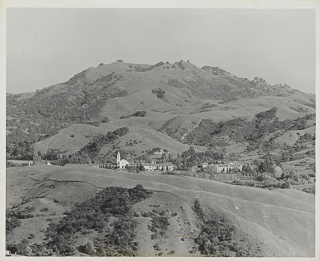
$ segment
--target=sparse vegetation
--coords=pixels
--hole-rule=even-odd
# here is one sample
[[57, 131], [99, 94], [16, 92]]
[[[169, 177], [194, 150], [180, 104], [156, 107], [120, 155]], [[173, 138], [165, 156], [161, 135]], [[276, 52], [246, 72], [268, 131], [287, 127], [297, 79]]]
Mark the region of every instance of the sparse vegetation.
[[110, 131], [105, 135], [100, 134], [93, 137], [92, 141], [83, 147], [77, 152], [68, 155], [70, 156], [63, 155], [62, 158], [57, 159], [57, 155], [60, 151], [52, 151], [49, 153], [52, 158], [56, 158], [56, 165], [64, 165], [69, 163], [80, 164], [84, 163], [88, 163], [95, 159], [98, 155], [101, 149], [104, 145], [109, 144], [114, 141], [118, 138], [124, 136], [129, 132], [129, 128], [125, 127], [116, 129], [114, 132]]
[[15, 228], [20, 226], [21, 225], [21, 221], [19, 220], [21, 217], [20, 213], [17, 213], [13, 211], [7, 211], [6, 216], [6, 234], [8, 234], [12, 232]]
[[[99, 240], [99, 249], [95, 255], [101, 256], [110, 255], [115, 256], [120, 255], [133, 255], [136, 245], [133, 240], [135, 236], [136, 223], [130, 211], [131, 207], [136, 203], [149, 197], [153, 192], [144, 189], [142, 185], [138, 185], [131, 189], [127, 189], [119, 187], [109, 187], [96, 194], [95, 197], [82, 203], [76, 203], [73, 209], [58, 223], [50, 223], [46, 233], [48, 241], [46, 247], [52, 249], [56, 254], [64, 256], [73, 255], [69, 248], [75, 244], [75, 235], [84, 233], [87, 231], [101, 231], [108, 225], [113, 227], [112, 232], [106, 234], [103, 241]], [[115, 217], [114, 222], [111, 222], [111, 217]]]
[[313, 188], [305, 188], [301, 190], [305, 192], [308, 193], [315, 195], [315, 187], [311, 187]]
[[254, 119], [250, 122], [248, 122], [244, 119], [240, 117], [227, 121], [222, 121], [217, 123], [210, 120], [202, 120], [197, 128], [196, 128], [185, 137], [186, 142], [204, 146], [212, 144], [214, 145], [218, 138], [222, 136], [228, 136], [232, 140], [236, 142], [249, 142], [251, 150], [258, 148], [258, 144], [262, 144], [262, 140], [267, 134], [281, 130], [298, 130], [308, 128], [307, 118], [314, 118], [314, 115], [309, 115], [292, 120], [279, 121], [276, 115], [277, 108], [271, 108], [273, 109], [256, 114]]
[[239, 234], [236, 229], [229, 220], [225, 217], [216, 214], [210, 217], [211, 218], [207, 217], [202, 209], [199, 201], [195, 200], [193, 209], [201, 221], [202, 222], [202, 226], [200, 234], [194, 239], [195, 243], [199, 246], [198, 249], [203, 255], [217, 257], [234, 257], [259, 256], [259, 250], [253, 248], [253, 247], [243, 233], [242, 236], [242, 240], [239, 239]]
[[131, 115], [127, 116], [121, 116], [120, 119], [128, 118], [133, 117], [145, 117], [146, 113], [146, 111], [137, 111]]
[[[105, 105], [106, 101], [115, 97], [119, 97], [127, 95], [126, 90], [110, 93], [106, 90], [103, 94], [99, 87], [88, 90], [84, 89], [79, 93], [75, 94], [71, 92], [65, 95], [54, 94], [50, 96], [46, 95], [53, 87], [49, 87], [40, 91], [34, 96], [28, 100], [16, 101], [13, 96], [7, 100], [7, 115], [13, 118], [7, 121], [7, 125], [14, 128], [7, 136], [7, 158], [16, 159], [23, 159], [25, 160], [32, 159], [33, 152], [32, 144], [36, 142], [50, 137], [58, 133], [59, 130], [72, 124], [79, 123], [98, 125], [98, 121], [92, 119], [96, 119], [101, 107]], [[114, 79], [107, 84], [113, 85], [118, 79]], [[68, 100], [68, 96], [72, 96], [76, 95], [72, 101]], [[75, 84], [77, 81], [72, 82], [65, 84]], [[22, 131], [28, 128], [28, 132]]]
[[154, 94], [156, 94], [157, 98], [160, 99], [164, 98], [165, 91], [163, 89], [159, 88], [157, 89], [153, 89], [152, 92]]

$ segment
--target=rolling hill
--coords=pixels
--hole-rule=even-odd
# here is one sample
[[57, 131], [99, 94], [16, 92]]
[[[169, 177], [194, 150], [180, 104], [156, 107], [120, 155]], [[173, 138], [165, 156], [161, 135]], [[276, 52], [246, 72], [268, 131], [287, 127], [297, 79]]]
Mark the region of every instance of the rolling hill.
[[7, 95], [7, 157], [14, 159], [27, 159], [31, 157], [32, 151], [46, 153], [49, 148], [56, 149], [68, 154], [81, 149], [84, 145], [89, 143], [95, 135], [115, 130], [115, 126], [120, 127], [130, 127], [130, 135], [135, 136], [137, 141], [141, 142], [141, 130], [147, 130], [151, 134], [146, 141], [145, 147], [141, 150], [135, 150], [137, 156], [143, 155], [142, 151], [159, 146], [160, 139], [163, 148], [178, 154], [187, 147], [181, 143], [190, 144], [186, 136], [196, 128], [202, 120], [210, 120], [214, 122], [225, 121], [244, 117], [248, 120], [252, 119], [256, 114], [277, 107], [276, 117], [280, 120], [292, 120], [315, 113], [315, 102], [314, 95], [303, 93], [286, 85], [270, 85], [258, 76], [251, 81], [247, 79], [238, 77], [217, 67], [204, 66], [200, 68], [188, 62], [180, 61], [175, 63], [161, 62], [154, 65], [147, 65], [119, 62], [91, 67], [75, 75], [65, 82], [41, 89], [35, 93], [29, 94]]
[[[44, 241], [46, 229], [49, 223], [55, 223], [70, 215], [75, 205], [94, 198], [95, 194], [107, 187], [112, 187], [132, 188], [139, 184], [154, 194], [141, 201], [134, 204], [130, 210], [133, 214], [132, 219], [137, 225], [136, 232], [133, 241], [138, 246], [133, 253], [138, 256], [152, 256], [157, 255], [161, 252], [163, 256], [202, 256], [206, 253], [200, 240], [204, 235], [202, 229], [204, 224], [218, 226], [219, 219], [222, 223], [220, 230], [229, 226], [231, 239], [223, 239], [226, 249], [231, 253], [245, 256], [310, 257], [315, 255], [315, 198], [311, 195], [294, 189], [269, 191], [255, 188], [239, 187], [210, 180], [157, 174], [142, 174], [91, 168], [82, 166], [70, 166], [66, 167], [52, 166], [36, 166], [27, 168], [12, 168], [7, 171], [7, 208], [14, 213], [21, 213], [26, 212], [31, 216], [22, 219], [20, 226], [16, 227], [7, 239], [8, 243], [12, 244], [28, 237], [28, 245], [38, 244]], [[89, 241], [93, 243], [93, 247], [97, 249], [100, 241], [95, 238], [103, 238], [111, 222], [121, 219], [122, 215], [110, 216], [109, 223], [104, 226], [100, 232], [93, 229], [87, 229], [85, 238], [76, 232], [72, 245], [76, 255], [87, 255], [78, 247], [84, 245]], [[149, 230], [160, 215], [168, 224]], [[232, 248], [232, 242], [238, 245], [241, 250]], [[30, 232], [36, 236], [30, 238]], [[196, 199], [198, 206], [193, 205]], [[162, 236], [157, 235], [162, 232]]]

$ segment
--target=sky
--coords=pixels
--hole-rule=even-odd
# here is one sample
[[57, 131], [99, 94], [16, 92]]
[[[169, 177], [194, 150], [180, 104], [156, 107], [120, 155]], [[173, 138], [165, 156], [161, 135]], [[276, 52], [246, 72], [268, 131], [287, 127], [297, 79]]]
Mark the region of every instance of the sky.
[[147, 64], [155, 64], [159, 62], [187, 60], [199, 67], [206, 66], [217, 66], [237, 76], [252, 79], [257, 76], [263, 78], [270, 84], [285, 83], [292, 87], [307, 93], [315, 93], [315, 71], [316, 61], [315, 38], [315, 10], [309, 9], [188, 9], [175, 8], [171, 9], [158, 8], [148, 9], [102, 8], [98, 9], [78, 8], [7, 8], [6, 91], [10, 93], [30, 92], [66, 81], [76, 74], [90, 67], [96, 67], [99, 63], [110, 64], [121, 58], [124, 62]]

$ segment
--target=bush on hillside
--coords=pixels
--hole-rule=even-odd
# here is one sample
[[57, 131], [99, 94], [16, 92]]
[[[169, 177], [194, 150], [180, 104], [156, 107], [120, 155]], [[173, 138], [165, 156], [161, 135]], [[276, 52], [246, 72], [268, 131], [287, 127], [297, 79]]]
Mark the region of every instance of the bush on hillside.
[[159, 88], [157, 89], [153, 89], [152, 92], [154, 95], [155, 93], [158, 99], [164, 98], [165, 91], [163, 89]]
[[136, 112], [131, 115], [125, 116], [121, 116], [120, 119], [128, 118], [133, 117], [145, 117], [146, 113], [146, 111], [138, 111]]

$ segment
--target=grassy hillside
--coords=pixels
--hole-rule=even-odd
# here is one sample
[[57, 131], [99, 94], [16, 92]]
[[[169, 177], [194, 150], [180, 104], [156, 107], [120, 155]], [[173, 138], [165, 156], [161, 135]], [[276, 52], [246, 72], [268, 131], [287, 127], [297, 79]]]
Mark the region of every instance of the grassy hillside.
[[[149, 127], [136, 127], [138, 119], [125, 119], [114, 122], [102, 124], [97, 127], [81, 124], [72, 125], [62, 130], [56, 135], [47, 139], [40, 141], [35, 144], [35, 151], [41, 151], [44, 155], [48, 149], [58, 149], [62, 152], [70, 154], [80, 150], [80, 149], [86, 145], [95, 137], [100, 134], [105, 136], [110, 131], [116, 130], [118, 126], [129, 126], [129, 132], [125, 136], [119, 137], [114, 141], [104, 145], [99, 152], [101, 156], [106, 155], [110, 152], [114, 152], [121, 149], [130, 152], [130, 158], [132, 158], [145, 154], [144, 152], [150, 151], [155, 148], [160, 148], [168, 150], [173, 155], [188, 150], [188, 145], [182, 143], [172, 138], [165, 135], [161, 132]], [[143, 126], [144, 119], [141, 119], [141, 125]]]
[[[194, 129], [201, 120], [207, 119], [216, 122], [221, 120], [225, 121], [240, 117], [253, 118], [255, 114], [276, 107], [278, 120], [293, 119], [314, 113], [315, 109], [315, 103], [314, 96], [294, 90], [286, 85], [270, 85], [260, 78], [256, 78], [251, 81], [247, 79], [237, 77], [217, 67], [211, 67], [207, 66], [199, 68], [188, 62], [180, 61], [174, 63], [160, 62], [154, 65], [143, 65], [119, 62], [91, 67], [71, 77], [68, 81], [44, 88], [34, 93], [7, 95], [7, 157], [14, 159], [28, 159], [33, 152], [43, 151], [48, 148], [75, 151], [90, 141], [89, 137], [95, 133], [100, 133], [107, 129], [112, 129], [111, 125], [102, 126], [108, 122], [119, 127], [149, 128], [160, 131], [176, 140], [186, 142], [185, 136]], [[144, 117], [129, 116], [140, 111], [146, 112]], [[171, 143], [170, 138], [166, 138], [166, 143]], [[69, 135], [75, 135], [72, 140]], [[178, 150], [173, 148], [173, 154]], [[97, 130], [90, 126], [99, 127]], [[31, 148], [35, 143], [35, 149]]]
[[[244, 255], [263, 256], [314, 256], [315, 246], [315, 196], [293, 189], [268, 191], [255, 188], [242, 187], [189, 177], [184, 177], [145, 173], [131, 173], [71, 165], [67, 167], [47, 166], [38, 166], [22, 168], [10, 168], [7, 172], [7, 210], [18, 212], [29, 211], [33, 216], [21, 220], [21, 225], [13, 229], [7, 239], [8, 243], [18, 242], [32, 233], [34, 237], [30, 237], [28, 245], [43, 243], [45, 229], [48, 224], [57, 221], [66, 216], [64, 212], [71, 211], [76, 202], [84, 202], [93, 198], [96, 193], [107, 187], [116, 186], [128, 189], [140, 184], [146, 189], [153, 191], [152, 196], [133, 205], [131, 210], [133, 215], [130, 220], [138, 226], [138, 232], [132, 242], [139, 242], [134, 251], [135, 255], [152, 256], [160, 254], [167, 256], [199, 256], [207, 254], [214, 255], [214, 243], [204, 246], [201, 242], [204, 235], [201, 229], [206, 223], [212, 229], [224, 219], [219, 229], [231, 229], [230, 239], [221, 239], [229, 254], [240, 252]], [[89, 229], [86, 234], [76, 238], [72, 245], [76, 248], [92, 239], [97, 250], [99, 241], [93, 239], [103, 237], [108, 232], [99, 232]], [[201, 206], [197, 211], [194, 206], [196, 198]], [[232, 242], [237, 242], [241, 249], [232, 248]], [[85, 255], [81, 251], [75, 250], [75, 255]], [[155, 220], [161, 220], [168, 223], [160, 223], [156, 225]], [[115, 216], [108, 222], [116, 221], [119, 217]], [[167, 214], [162, 216], [162, 211]]]

